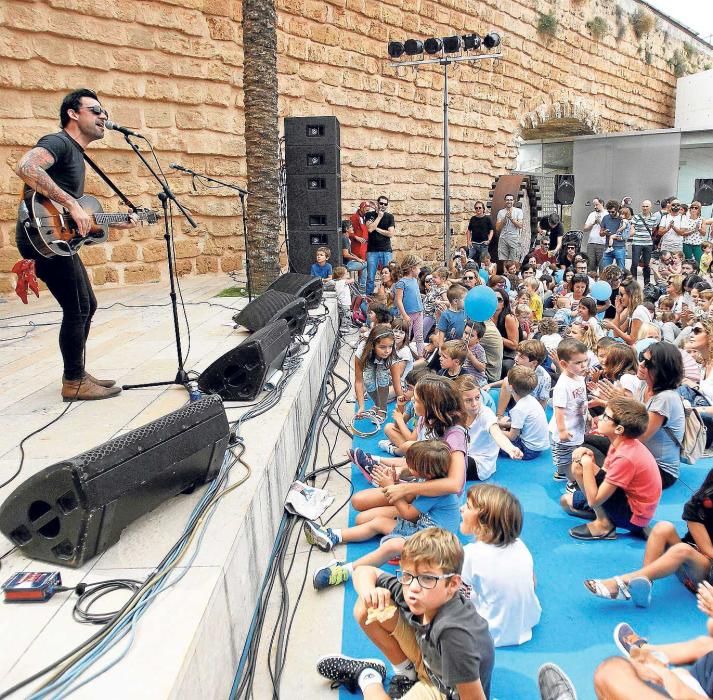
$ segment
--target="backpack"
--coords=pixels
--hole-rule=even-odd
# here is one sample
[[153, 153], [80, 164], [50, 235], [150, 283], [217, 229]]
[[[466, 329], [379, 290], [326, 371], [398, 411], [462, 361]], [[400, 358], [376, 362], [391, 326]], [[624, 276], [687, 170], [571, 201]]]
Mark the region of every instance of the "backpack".
[[668, 427], [665, 428], [669, 435], [679, 446], [681, 453], [681, 461], [688, 464], [693, 464], [704, 455], [706, 449], [707, 433], [707, 429], [697, 409], [691, 406], [686, 402], [682, 400], [685, 416], [685, 426], [683, 438], [680, 442]]

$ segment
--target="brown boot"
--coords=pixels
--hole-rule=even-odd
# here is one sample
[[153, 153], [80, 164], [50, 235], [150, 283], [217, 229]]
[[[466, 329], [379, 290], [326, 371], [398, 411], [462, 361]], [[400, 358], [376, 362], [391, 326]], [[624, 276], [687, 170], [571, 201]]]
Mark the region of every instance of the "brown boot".
[[[94, 377], [90, 374], [85, 371], [84, 375], [85, 381], [87, 380], [101, 387], [110, 388], [116, 385], [116, 380], [105, 379], [107, 380], [101, 380]], [[64, 383], [65, 378], [63, 374], [62, 380]]]
[[99, 400], [110, 398], [116, 396], [121, 393], [121, 388], [117, 387], [106, 388], [93, 383], [86, 378], [79, 380], [67, 380], [63, 378], [61, 394], [64, 402]]

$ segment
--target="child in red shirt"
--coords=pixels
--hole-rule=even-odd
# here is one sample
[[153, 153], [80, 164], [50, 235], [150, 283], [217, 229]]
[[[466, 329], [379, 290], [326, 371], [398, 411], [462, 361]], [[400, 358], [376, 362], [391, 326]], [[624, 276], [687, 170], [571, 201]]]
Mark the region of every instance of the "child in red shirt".
[[583, 540], [616, 539], [616, 527], [628, 530], [633, 534], [644, 536], [644, 529], [653, 517], [662, 493], [661, 477], [656, 461], [649, 451], [637, 438], [647, 430], [648, 416], [645, 406], [632, 398], [617, 398], [609, 401], [599, 421], [599, 432], [610, 439], [611, 444], [602, 469], [597, 466], [592, 452], [584, 447], [574, 451], [572, 470], [580, 489], [573, 494], [568, 493], [563, 496], [561, 503], [568, 513], [590, 518], [592, 509], [595, 517], [591, 522], [571, 529], [570, 534], [573, 538]]

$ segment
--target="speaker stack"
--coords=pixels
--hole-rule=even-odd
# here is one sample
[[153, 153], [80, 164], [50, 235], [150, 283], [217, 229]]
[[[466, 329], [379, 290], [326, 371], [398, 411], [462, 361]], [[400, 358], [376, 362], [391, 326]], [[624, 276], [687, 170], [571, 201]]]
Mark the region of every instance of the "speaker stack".
[[573, 174], [557, 174], [555, 181], [555, 188], [554, 203], [560, 205], [569, 205], [573, 204], [575, 196], [575, 178]]
[[308, 274], [315, 259], [315, 250], [323, 245], [331, 250], [330, 262], [333, 266], [342, 265], [341, 222], [340, 127], [336, 117], [289, 117], [284, 119], [286, 170], [287, 220], [289, 240], [289, 265], [291, 271]]
[[79, 567], [117, 542], [124, 527], [171, 497], [215, 478], [222, 464], [229, 440], [229, 427], [222, 402], [218, 396], [209, 396], [81, 454], [48, 467], [28, 479], [15, 489], [0, 507], [0, 531], [29, 558], [69, 567]]

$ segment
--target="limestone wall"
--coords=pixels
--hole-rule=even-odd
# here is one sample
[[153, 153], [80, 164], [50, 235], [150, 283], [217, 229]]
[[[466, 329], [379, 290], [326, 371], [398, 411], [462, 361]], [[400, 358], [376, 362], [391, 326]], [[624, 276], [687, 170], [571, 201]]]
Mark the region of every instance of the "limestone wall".
[[[503, 60], [450, 69], [450, 140], [453, 225], [461, 232], [474, 199], [486, 196], [493, 177], [513, 166], [518, 136], [552, 118], [582, 123], [593, 132], [672, 127], [675, 79], [672, 55], [686, 48], [690, 66], [702, 68], [710, 56], [692, 37], [660, 20], [658, 29], [637, 40], [625, 17], [636, 3], [622, 0], [618, 15], [615, 2], [563, 0], [558, 9], [556, 37], [546, 39], [537, 33], [538, 14], [528, 1], [432, 0], [279, 0], [280, 115], [336, 114], [342, 125], [342, 176], [343, 212], [348, 213], [360, 199], [388, 193], [398, 224], [397, 250], [416, 249], [429, 259], [440, 249], [442, 162], [442, 68], [394, 69], [386, 65], [387, 40], [495, 30], [503, 35]], [[7, 272], [19, 256], [13, 245], [15, 211], [21, 184], [12, 172], [18, 159], [42, 134], [57, 129], [57, 113], [62, 94], [82, 85], [96, 89], [114, 121], [139, 130], [151, 139], [163, 164], [176, 161], [210, 175], [244, 182], [241, 3], [228, 0], [177, 0], [170, 2], [123, 0], [5, 0], [0, 7], [0, 292], [10, 291], [15, 278]], [[178, 269], [183, 275], [236, 270], [244, 266], [239, 203], [231, 194], [200, 187], [195, 194], [189, 178], [172, 173], [169, 181], [201, 225], [194, 232], [175, 216]], [[161, 226], [113, 234], [109, 243], [83, 251], [95, 285], [155, 281], [166, 274]], [[157, 208], [156, 187], [118, 133], [109, 133], [91, 148], [97, 160], [130, 197]], [[585, 24], [596, 16], [606, 19], [610, 33], [595, 41]], [[91, 174], [87, 189], [116, 209], [108, 188]]]

